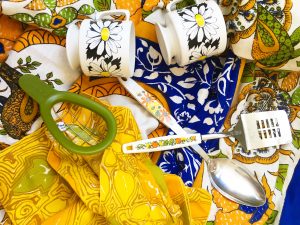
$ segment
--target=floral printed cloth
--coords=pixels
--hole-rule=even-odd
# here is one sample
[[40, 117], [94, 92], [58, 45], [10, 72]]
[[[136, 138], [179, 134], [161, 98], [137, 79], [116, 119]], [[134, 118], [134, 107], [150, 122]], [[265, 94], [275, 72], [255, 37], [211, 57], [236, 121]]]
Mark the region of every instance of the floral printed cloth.
[[261, 68], [300, 71], [300, 23], [299, 12], [300, 2], [296, 0], [272, 0], [268, 1], [260, 0], [229, 1], [225, 0], [220, 0], [219, 4], [223, 11], [225, 19], [232, 30], [231, 46], [235, 54], [240, 57], [255, 61], [257, 66]]
[[[76, 20], [85, 18], [89, 15], [95, 12], [95, 8], [100, 9], [101, 5], [93, 5], [92, 1], [62, 1], [50, 0], [44, 1], [36, 0], [32, 1], [25, 0], [16, 2], [12, 1], [2, 1], [2, 13], [11, 17], [21, 22], [38, 26], [53, 32], [55, 34], [61, 36], [66, 36], [67, 27], [70, 23]], [[104, 10], [104, 8], [109, 6], [105, 6], [101, 9]]]
[[[298, 25], [297, 9], [298, 1], [263, 1], [259, 0], [243, 1], [217, 1], [223, 10], [224, 16], [230, 26], [235, 32], [230, 40], [233, 52], [227, 51], [223, 57], [213, 57], [182, 68], [176, 65], [166, 66], [160, 53], [154, 30], [152, 12], [160, 2], [166, 5], [167, 1], [151, 0], [141, 1], [137, 0], [127, 1], [123, 0], [75, 1], [8, 1], [2, 2], [3, 13], [29, 24], [36, 25], [63, 36], [70, 22], [92, 15], [96, 11], [118, 8], [128, 9], [135, 24], [137, 39], [135, 79], [149, 92], [154, 95], [188, 132], [212, 133], [230, 129], [235, 125], [241, 113], [269, 110], [284, 109], [289, 115], [294, 139], [293, 144], [271, 148], [245, 151], [234, 138], [230, 138], [202, 143], [202, 147], [213, 157], [228, 157], [240, 162], [250, 169], [262, 184], [265, 189], [268, 201], [261, 207], [247, 207], [228, 200], [211, 187], [206, 166], [198, 155], [189, 149], [163, 152], [151, 155], [152, 160], [166, 172], [179, 175], [186, 186], [200, 187], [209, 191], [213, 196], [213, 202], [209, 215], [207, 224], [278, 224], [288, 186], [299, 158], [300, 136], [299, 110], [300, 104], [299, 73], [277, 71], [273, 69], [298, 70]], [[70, 91], [78, 93], [85, 92], [97, 98], [104, 98], [112, 103], [121, 105], [124, 101], [133, 102], [131, 97], [115, 78], [92, 78], [81, 76], [72, 87]], [[173, 133], [162, 125], [153, 123], [149, 132], [152, 138]], [[77, 210], [82, 210], [86, 214], [83, 202], [63, 210], [65, 222]], [[6, 63], [11, 67], [18, 67], [19, 58], [15, 56], [13, 65]], [[255, 61], [244, 66], [246, 60], [241, 60], [237, 56]], [[177, 186], [170, 182], [165, 179], [168, 187]], [[47, 71], [43, 69], [44, 80], [47, 80]], [[49, 35], [56, 40], [64, 40], [57, 36]], [[184, 1], [180, 6], [191, 3], [193, 1]], [[263, 53], [267, 49], [274, 49], [267, 54]], [[20, 74], [25, 73], [19, 68], [15, 68]], [[199, 211], [193, 211], [191, 215], [197, 215]], [[91, 221], [94, 215], [87, 213]], [[20, 66], [26, 63], [26, 56]], [[136, 112], [135, 118], [142, 117]], [[138, 126], [147, 127], [142, 122]], [[128, 104], [131, 110], [134, 104]], [[4, 218], [8, 221], [7, 213]], [[23, 39], [19, 42], [22, 46]]]
[[38, 76], [47, 83], [59, 90], [67, 90], [80, 75], [79, 71], [72, 70], [67, 62], [65, 50], [65, 39], [56, 36], [46, 31], [38, 29], [34, 29], [25, 32], [19, 37], [5, 62], [0, 68], [1, 87], [0, 98], [1, 105], [0, 108], [0, 116], [1, 120], [0, 125], [1, 129], [0, 142], [7, 144], [12, 144], [34, 130], [41, 126], [41, 120], [35, 121], [39, 118], [38, 105], [25, 95], [18, 85], [18, 79], [23, 74], [30, 73]]
[[24, 31], [22, 23], [19, 22], [15, 20], [11, 19], [7, 16], [0, 14], [0, 62], [4, 62], [8, 56], [8, 52], [12, 49], [16, 39], [21, 35]]

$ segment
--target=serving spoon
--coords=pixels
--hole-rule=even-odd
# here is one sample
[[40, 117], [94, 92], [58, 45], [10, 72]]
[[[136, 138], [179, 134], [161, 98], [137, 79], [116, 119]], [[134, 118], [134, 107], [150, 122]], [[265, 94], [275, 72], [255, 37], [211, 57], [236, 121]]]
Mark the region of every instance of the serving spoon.
[[[208, 155], [199, 145], [193, 145], [190, 147], [203, 158], [207, 165], [209, 178], [213, 186], [223, 195], [229, 199], [243, 205], [258, 207], [266, 203], [266, 194], [262, 186], [257, 179], [253, 176], [249, 170], [241, 165], [239, 165], [230, 159], [221, 158], [211, 159]], [[153, 96], [145, 90], [132, 79], [130, 78], [118, 78], [119, 81], [134, 98], [149, 112], [157, 119], [178, 135], [188, 134], [176, 121], [174, 117], [165, 109], [162, 104], [155, 100]]]

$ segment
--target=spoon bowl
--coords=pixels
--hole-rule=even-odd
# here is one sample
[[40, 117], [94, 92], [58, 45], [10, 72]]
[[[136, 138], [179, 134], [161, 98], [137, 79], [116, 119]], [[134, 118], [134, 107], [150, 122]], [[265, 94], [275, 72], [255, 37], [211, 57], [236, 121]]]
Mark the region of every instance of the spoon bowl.
[[212, 184], [221, 194], [227, 198], [232, 200], [240, 204], [254, 207], [258, 207], [264, 205], [266, 201], [266, 194], [261, 184], [256, 180], [248, 169], [240, 166], [232, 160], [224, 158], [219, 158], [215, 159], [209, 159], [207, 162], [208, 169], [208, 173], [210, 180]]

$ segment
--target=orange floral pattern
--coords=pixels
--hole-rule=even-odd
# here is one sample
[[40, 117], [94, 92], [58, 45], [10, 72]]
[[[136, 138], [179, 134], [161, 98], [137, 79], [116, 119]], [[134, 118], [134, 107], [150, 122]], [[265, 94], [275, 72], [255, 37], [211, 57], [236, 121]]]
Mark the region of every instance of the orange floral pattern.
[[16, 40], [24, 31], [23, 27], [21, 23], [10, 18], [2, 14], [0, 14], [0, 62], [4, 62], [8, 56], [8, 52], [12, 49]]

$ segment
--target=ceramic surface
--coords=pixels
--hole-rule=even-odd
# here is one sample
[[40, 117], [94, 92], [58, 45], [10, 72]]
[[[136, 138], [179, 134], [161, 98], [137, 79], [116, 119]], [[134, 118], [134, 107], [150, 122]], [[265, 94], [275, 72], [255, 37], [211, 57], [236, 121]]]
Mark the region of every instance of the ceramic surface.
[[[87, 19], [82, 21], [79, 30], [75, 24], [71, 26], [67, 34], [67, 46], [66, 44], [68, 60], [71, 66], [75, 69], [80, 67], [86, 76], [97, 76], [108, 77], [112, 76], [121, 77], [131, 77], [134, 71], [135, 39], [135, 35], [133, 23], [129, 19], [129, 13], [125, 10], [111, 10], [102, 12], [97, 15], [97, 20]], [[104, 19], [105, 16], [112, 15], [119, 15], [121, 14], [125, 15], [125, 19], [124, 21]]]

